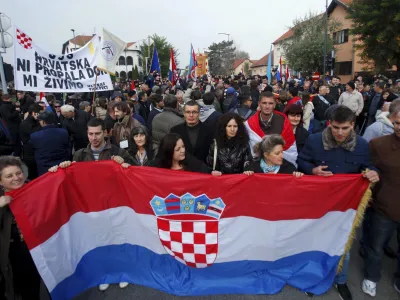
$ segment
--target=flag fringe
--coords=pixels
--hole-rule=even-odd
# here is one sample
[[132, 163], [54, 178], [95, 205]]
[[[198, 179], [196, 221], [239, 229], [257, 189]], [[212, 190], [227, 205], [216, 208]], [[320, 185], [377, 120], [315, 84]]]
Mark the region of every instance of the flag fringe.
[[372, 196], [372, 192], [371, 189], [372, 185], [370, 184], [364, 194], [358, 207], [356, 215], [352, 225], [351, 233], [350, 234], [348, 240], [346, 244], [344, 253], [340, 260], [337, 271], [337, 274], [341, 272], [343, 265], [343, 263], [347, 253], [349, 252], [352, 246], [353, 242], [356, 237], [356, 229], [362, 224], [364, 217], [365, 212], [369, 204], [369, 202]]

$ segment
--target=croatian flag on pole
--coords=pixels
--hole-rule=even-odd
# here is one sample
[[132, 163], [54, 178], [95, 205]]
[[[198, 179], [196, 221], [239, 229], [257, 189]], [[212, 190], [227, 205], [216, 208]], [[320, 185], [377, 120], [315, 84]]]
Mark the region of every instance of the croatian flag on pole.
[[46, 106], [46, 110], [50, 112], [52, 112], [52, 110], [43, 92], [40, 92], [39, 96], [40, 100], [40, 101], [44, 102]]
[[190, 62], [188, 72], [188, 79], [191, 80], [196, 80], [196, 72], [197, 62], [196, 55], [194, 51], [193, 47], [191, 44]]
[[169, 80], [172, 84], [173, 86], [177, 84], [176, 83], [178, 79], [178, 74], [177, 72], [175, 60], [173, 48], [171, 48], [170, 51], [170, 64], [168, 74]]
[[[128, 282], [146, 286], [179, 296], [222, 294], [278, 294], [286, 284], [319, 295], [325, 293], [332, 285], [341, 257], [349, 246], [349, 237], [361, 215], [358, 207], [366, 207], [368, 182], [360, 175], [336, 175], [330, 178], [307, 176], [297, 179], [290, 175], [227, 175], [216, 178], [211, 175], [143, 167], [132, 167], [125, 169], [111, 161], [77, 163], [66, 169], [44, 175], [10, 194], [14, 199], [10, 206], [41, 276], [54, 299], [71, 299], [85, 290], [106, 283]], [[155, 178], [159, 179], [157, 185], [151, 184]]]
[[281, 81], [282, 79], [282, 69], [281, 58], [280, 56], [279, 65], [277, 70], [276, 77], [277, 81]]
[[[292, 127], [286, 115], [278, 111], [274, 111], [273, 113], [281, 116], [284, 118], [284, 123], [281, 135], [285, 142], [283, 156], [284, 154], [284, 158], [296, 166], [297, 166], [297, 155], [298, 155], [295, 137], [293, 131]], [[245, 126], [248, 132], [250, 141], [249, 142], [253, 157], [257, 155], [254, 152], [254, 146], [262, 140], [265, 135], [260, 125], [260, 111], [258, 111], [245, 122]]]

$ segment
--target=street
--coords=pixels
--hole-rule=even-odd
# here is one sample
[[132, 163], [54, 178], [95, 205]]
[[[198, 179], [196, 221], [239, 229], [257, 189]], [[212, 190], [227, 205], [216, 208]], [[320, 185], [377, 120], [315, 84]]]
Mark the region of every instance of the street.
[[[305, 300], [310, 298], [300, 291], [290, 287], [286, 286], [281, 293], [269, 296], [263, 295], [222, 295], [187, 297], [180, 297], [169, 295], [159, 291], [145, 287], [136, 285], [131, 285], [122, 290], [117, 285], [113, 285], [106, 292], [100, 292], [97, 288], [86, 291], [74, 300], [119, 300], [138, 299], [176, 300], [174, 299], [185, 300], [223, 300], [227, 299], [232, 300], [254, 300], [263, 299], [286, 300], [292, 299], [295, 300]], [[364, 294], [361, 289], [361, 283], [363, 279], [362, 269], [363, 267], [363, 261], [358, 254], [358, 242], [355, 242], [352, 249], [350, 264], [348, 285], [353, 295], [353, 300], [366, 299], [373, 299]], [[394, 289], [392, 283], [392, 278], [397, 265], [396, 261], [385, 256], [382, 266], [382, 279], [377, 288], [377, 295], [375, 299], [395, 300], [400, 298]], [[324, 300], [335, 300], [340, 299], [338, 294], [333, 287], [326, 294], [313, 298]], [[390, 245], [396, 250], [397, 243], [393, 237]]]

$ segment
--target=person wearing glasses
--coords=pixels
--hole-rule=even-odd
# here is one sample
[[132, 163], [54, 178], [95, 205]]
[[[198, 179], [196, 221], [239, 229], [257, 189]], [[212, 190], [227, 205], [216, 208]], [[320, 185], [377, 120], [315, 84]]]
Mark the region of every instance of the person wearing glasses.
[[56, 100], [55, 102], [54, 100], [54, 110], [53, 112], [55, 116], [55, 122], [60, 128], [63, 120], [63, 116], [61, 112], [61, 106], [62, 106], [61, 102]]
[[185, 122], [176, 126], [172, 127], [170, 132], [178, 134], [181, 137], [186, 149], [186, 152], [189, 153], [201, 161], [205, 162], [208, 155], [209, 149], [213, 139], [213, 132], [206, 126], [200, 120], [200, 106], [196, 101], [192, 100], [186, 103], [184, 107], [184, 118]]

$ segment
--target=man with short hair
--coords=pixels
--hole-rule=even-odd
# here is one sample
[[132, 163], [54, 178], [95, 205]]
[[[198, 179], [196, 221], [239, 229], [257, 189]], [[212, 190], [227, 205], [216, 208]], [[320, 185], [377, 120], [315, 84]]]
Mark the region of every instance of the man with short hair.
[[105, 138], [105, 130], [106, 130], [104, 121], [100, 119], [93, 119], [88, 122], [87, 127], [87, 133], [89, 144], [83, 149], [81, 149], [75, 153], [73, 157], [73, 161], [79, 162], [83, 161], [87, 161], [110, 160], [114, 156], [118, 156], [122, 158], [124, 162], [132, 164], [132, 159], [127, 151], [117, 146], [110, 143], [106, 143]]
[[66, 129], [70, 137], [70, 150], [74, 149], [76, 151], [80, 149], [85, 148], [88, 142], [86, 131], [87, 129], [87, 124], [91, 118], [90, 114], [80, 110], [76, 110], [73, 106], [69, 105], [65, 105], [61, 107], [61, 112], [63, 116], [62, 127]]
[[120, 148], [124, 149], [128, 148], [128, 141], [132, 132], [135, 127], [141, 126], [139, 122], [131, 116], [131, 110], [126, 102], [114, 102], [113, 110], [117, 121], [114, 125], [113, 134], [116, 143]]
[[[205, 104], [201, 106], [200, 111], [200, 120], [204, 125], [208, 127], [209, 131], [211, 131], [215, 130], [216, 126], [216, 124], [222, 113], [216, 111], [214, 103], [215, 97], [215, 96], [213, 92], [208, 92], [203, 95], [202, 103]], [[199, 103], [200, 99], [198, 102]]]
[[83, 101], [79, 103], [79, 109], [90, 114], [91, 112], [91, 104], [87, 101]]
[[208, 155], [208, 152], [214, 136], [213, 131], [209, 131], [209, 129], [203, 124], [201, 122], [199, 118], [200, 110], [199, 104], [195, 101], [188, 101], [184, 107], [184, 114], [185, 122], [172, 128], [171, 129], [171, 133], [175, 133], [181, 136], [185, 146], [186, 151], [201, 161], [205, 162]]
[[335, 75], [332, 78], [332, 87], [331, 85], [329, 89], [330, 91], [330, 96], [332, 96], [335, 101], [336, 104], [341, 94], [340, 79], [341, 78]]
[[258, 104], [260, 108], [256, 113], [245, 122], [245, 125], [248, 131], [250, 140], [250, 146], [253, 156], [255, 156], [254, 147], [258, 142], [260, 142], [265, 135], [274, 134], [281, 134], [286, 143], [284, 147], [284, 158], [295, 165], [296, 165], [297, 153], [295, 138], [292, 127], [286, 115], [280, 112], [275, 110], [276, 104], [276, 100], [272, 92], [262, 92], [260, 95], [260, 99]]
[[155, 116], [162, 112], [164, 107], [163, 95], [155, 94], [149, 98], [153, 106], [153, 109], [150, 111], [147, 122], [147, 126], [149, 130], [149, 132], [152, 132], [152, 122]]
[[339, 105], [343, 105], [349, 107], [357, 117], [359, 116], [363, 109], [364, 105], [364, 100], [360, 92], [357, 91], [354, 82], [351, 81], [346, 84], [346, 91], [343, 93], [341, 95], [338, 102]]
[[368, 118], [367, 127], [376, 121], [376, 114], [379, 108], [381, 102], [381, 98], [385, 85], [383, 81], [379, 81], [374, 84], [374, 89], [375, 93], [370, 103], [368, 113]]
[[240, 104], [240, 107], [238, 108], [233, 108], [228, 112], [232, 112], [237, 114], [242, 117], [244, 121], [248, 120], [249, 118], [255, 114], [255, 111], [251, 109], [252, 103], [252, 98], [250, 94], [246, 94], [238, 96], [238, 100]]
[[288, 92], [288, 96], [289, 102], [288, 100], [287, 106], [291, 105], [292, 104], [297, 104], [302, 105], [301, 100], [301, 99], [298, 95], [298, 89], [295, 87], [290, 87]]
[[53, 113], [48, 111], [43, 111], [38, 115], [37, 119], [40, 123], [42, 130], [32, 133], [30, 137], [32, 146], [34, 151], [34, 156], [37, 167], [38, 176], [40, 176], [47, 172], [49, 168], [69, 159], [69, 138], [67, 130], [63, 128], [59, 128], [55, 123], [55, 117]]
[[[372, 162], [378, 169], [381, 173], [383, 180], [374, 187], [374, 201], [372, 201], [372, 209], [370, 217], [370, 224], [369, 241], [364, 262], [364, 279], [362, 285], [363, 292], [373, 297], [376, 295], [376, 287], [381, 278], [381, 266], [383, 255], [383, 248], [388, 239], [390, 239], [395, 230], [399, 238], [400, 234], [400, 211], [398, 191], [399, 191], [400, 173], [400, 109], [397, 109], [393, 114], [394, 133], [373, 139], [370, 143]], [[400, 294], [400, 257], [397, 255], [397, 270], [394, 276], [393, 284], [396, 291]]]
[[14, 155], [19, 157], [21, 150], [21, 146], [20, 142], [19, 129], [21, 123], [20, 112], [20, 107], [16, 107], [11, 101], [11, 96], [8, 94], [3, 95], [3, 99], [0, 105], [0, 115], [10, 133], [14, 147]]
[[148, 102], [148, 97], [146, 93], [144, 92], [139, 92], [138, 95], [138, 103], [139, 107], [137, 113], [147, 122], [150, 111], [150, 105]]
[[160, 143], [166, 134], [170, 133], [171, 129], [176, 126], [184, 123], [183, 115], [181, 115], [178, 109], [178, 101], [176, 96], [170, 94], [165, 96], [164, 101], [164, 110], [160, 113], [155, 116], [152, 123], [152, 139], [155, 152], [157, 152]]
[[[375, 183], [379, 181], [379, 176], [372, 164], [370, 157], [370, 153], [368, 143], [354, 132], [355, 115], [347, 106], [337, 106], [331, 113], [329, 118], [330, 124], [324, 131], [316, 134], [310, 135], [305, 144], [297, 159], [298, 169], [305, 174], [326, 177], [334, 176], [332, 174], [359, 174], [363, 172], [363, 176], [368, 179], [371, 183]], [[340, 295], [343, 300], [351, 300], [352, 296], [347, 284], [347, 276], [350, 257], [348, 252], [343, 263], [342, 271], [336, 276], [335, 285]]]
[[315, 97], [313, 99], [314, 111], [313, 132], [314, 133], [321, 132], [326, 126], [326, 122], [327, 122], [325, 113], [328, 108], [335, 103], [328, 102], [330, 101], [326, 98], [327, 92], [327, 87], [323, 85], [319, 87], [319, 94]]
[[17, 100], [20, 104], [21, 112], [25, 117], [25, 115], [28, 111], [30, 106], [35, 103], [35, 99], [34, 99], [23, 91], [17, 91]]
[[40, 131], [42, 128], [38, 120], [38, 115], [42, 112], [42, 108], [36, 103], [30, 106], [28, 110], [28, 115], [25, 120], [22, 121], [19, 132], [22, 144], [23, 154], [23, 160], [28, 168], [28, 178], [31, 180], [35, 179], [38, 175], [33, 146], [30, 142], [31, 140], [31, 134], [35, 132]]
[[60, 128], [62, 125], [63, 117], [61, 112], [61, 108], [62, 104], [61, 101], [56, 100], [55, 102], [54, 100], [54, 106], [53, 104], [54, 110], [54, 112], [56, 123]]

